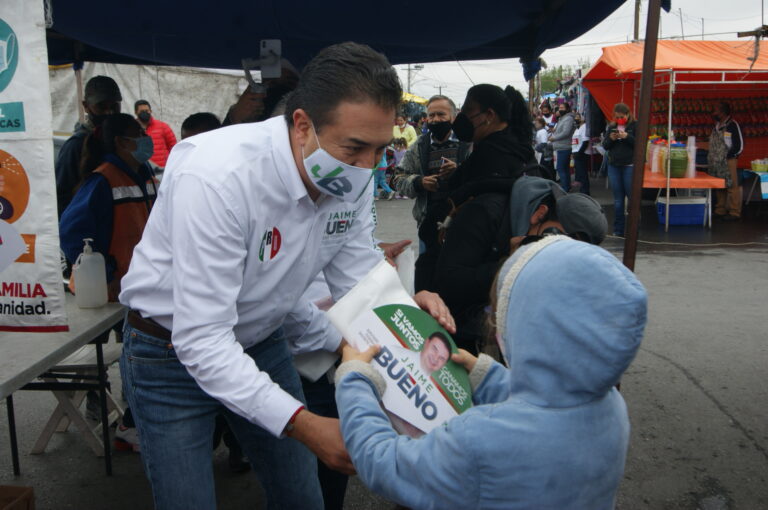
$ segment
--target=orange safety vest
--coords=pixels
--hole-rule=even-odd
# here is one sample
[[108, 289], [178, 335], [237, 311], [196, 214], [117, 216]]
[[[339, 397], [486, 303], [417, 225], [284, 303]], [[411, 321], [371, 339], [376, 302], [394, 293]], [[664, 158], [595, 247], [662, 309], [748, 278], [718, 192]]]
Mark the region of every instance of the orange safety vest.
[[[156, 198], [157, 188], [157, 181], [154, 177], [146, 181], [146, 195], [133, 179], [117, 166], [108, 162], [104, 162], [93, 171], [105, 177], [112, 191], [113, 217], [112, 234], [108, 250], [108, 254], [114, 258], [116, 265], [113, 275], [113, 279], [108, 286], [109, 301], [117, 301], [120, 290], [120, 282], [123, 276], [127, 273], [135, 246], [139, 243], [149, 216], [149, 212]], [[70, 279], [70, 289], [74, 292], [74, 273]]]

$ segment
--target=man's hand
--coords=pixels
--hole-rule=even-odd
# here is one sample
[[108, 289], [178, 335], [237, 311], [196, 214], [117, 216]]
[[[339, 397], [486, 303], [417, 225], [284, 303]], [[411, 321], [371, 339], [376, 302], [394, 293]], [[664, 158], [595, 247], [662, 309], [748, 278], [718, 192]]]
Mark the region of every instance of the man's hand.
[[442, 299], [437, 294], [426, 291], [420, 291], [413, 297], [418, 306], [432, 315], [448, 332], [452, 334], [456, 331], [454, 319], [451, 315], [449, 310]]
[[342, 363], [347, 361], [358, 360], [368, 363], [380, 352], [380, 345], [375, 345], [362, 352], [347, 344], [344, 346], [342, 354]]
[[390, 262], [394, 267], [394, 259], [402, 253], [405, 249], [405, 248], [411, 244], [411, 240], [403, 240], [393, 243], [379, 243], [379, 248], [383, 251], [385, 256]]
[[624, 139], [627, 138], [628, 134], [627, 132], [620, 132], [619, 131], [618, 136], [620, 139]]
[[248, 86], [238, 100], [230, 109], [229, 114], [230, 121], [234, 124], [248, 122], [252, 122], [259, 118], [264, 112], [264, 102], [265, 94], [252, 92]]
[[610, 139], [614, 141], [616, 141], [617, 140], [619, 135], [617, 131], [616, 133], [615, 131], [609, 134]]
[[439, 177], [444, 178], [448, 177], [456, 170], [457, 166], [456, 162], [446, 158], [443, 158], [443, 163], [439, 170]]
[[434, 192], [438, 191], [438, 175], [431, 175], [423, 177], [422, 182], [422, 186], [426, 191]]
[[301, 442], [306, 446], [329, 468], [348, 475], [355, 475], [354, 467], [344, 445], [340, 430], [339, 419], [326, 418], [302, 409], [296, 417], [291, 437]]
[[467, 351], [463, 349], [459, 349], [457, 353], [451, 355], [451, 360], [461, 365], [465, 368], [468, 373], [472, 371], [478, 359], [478, 358]]

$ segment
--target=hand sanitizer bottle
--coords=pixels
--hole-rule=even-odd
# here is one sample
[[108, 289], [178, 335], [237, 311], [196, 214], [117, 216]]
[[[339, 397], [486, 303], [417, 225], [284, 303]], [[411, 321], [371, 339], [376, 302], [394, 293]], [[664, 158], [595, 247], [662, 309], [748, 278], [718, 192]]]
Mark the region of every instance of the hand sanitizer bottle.
[[94, 252], [90, 244], [94, 240], [87, 237], [84, 241], [84, 246], [83, 251], [78, 258], [73, 267], [72, 277], [75, 282], [75, 292], [76, 304], [81, 308], [96, 308], [102, 306], [107, 303], [108, 297], [105, 263], [104, 258], [99, 252]]

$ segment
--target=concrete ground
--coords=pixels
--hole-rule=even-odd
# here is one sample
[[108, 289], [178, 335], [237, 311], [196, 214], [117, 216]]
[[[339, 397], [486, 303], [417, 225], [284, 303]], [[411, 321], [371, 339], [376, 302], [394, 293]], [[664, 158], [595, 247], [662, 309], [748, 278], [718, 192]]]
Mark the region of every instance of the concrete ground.
[[[632, 434], [624, 481], [618, 495], [618, 509], [748, 510], [768, 508], [768, 383], [766, 377], [768, 346], [765, 323], [768, 307], [768, 207], [762, 203], [762, 210], [752, 206], [742, 223], [716, 223], [711, 231], [700, 227], [672, 227], [668, 234], [659, 226], [652, 206], [644, 206], [636, 270], [650, 295], [650, 314], [643, 347], [622, 381], [622, 393], [627, 402], [632, 423]], [[34, 456], [27, 454], [54, 405], [53, 397], [41, 392], [19, 392], [14, 395], [21, 455], [22, 477], [12, 476], [6, 410], [0, 407], [0, 484], [34, 486], [38, 510], [80, 509], [129, 510], [151, 508], [151, 495], [137, 454], [116, 453], [113, 477], [105, 477], [102, 463], [72, 431], [54, 436], [45, 454]], [[217, 450], [214, 463], [220, 509], [263, 509], [263, 493], [252, 474], [229, 474], [226, 464], [226, 449]], [[379, 237], [384, 240], [416, 239], [415, 225], [410, 214], [412, 200], [378, 201]], [[347, 509], [380, 509], [394, 506], [373, 495], [354, 478], [347, 493]], [[603, 181], [593, 182], [593, 192], [606, 206], [611, 202]], [[620, 257], [623, 249], [622, 239], [608, 238], [603, 246]], [[120, 376], [113, 367], [109, 377], [116, 382]], [[558, 298], [557, 306], [568, 306], [567, 298]]]

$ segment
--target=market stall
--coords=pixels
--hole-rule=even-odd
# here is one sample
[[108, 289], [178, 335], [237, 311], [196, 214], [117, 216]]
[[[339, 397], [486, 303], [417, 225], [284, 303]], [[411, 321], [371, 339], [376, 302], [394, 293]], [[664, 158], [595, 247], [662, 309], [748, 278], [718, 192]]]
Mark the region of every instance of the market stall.
[[[697, 148], [707, 148], [707, 140], [714, 123], [710, 114], [718, 102], [727, 101], [733, 109], [733, 116], [740, 125], [746, 146], [738, 161], [739, 168], [750, 169], [752, 160], [768, 157], [768, 54], [756, 52], [753, 40], [738, 41], [659, 41], [656, 61], [649, 133], [666, 139], [669, 145], [674, 139], [688, 143], [688, 137], [696, 137]], [[643, 43], [631, 43], [605, 48], [601, 57], [585, 76], [583, 81], [605, 115], [610, 116], [615, 103], [623, 102], [636, 112], [639, 99]], [[669, 206], [669, 186], [667, 186], [667, 209]]]

